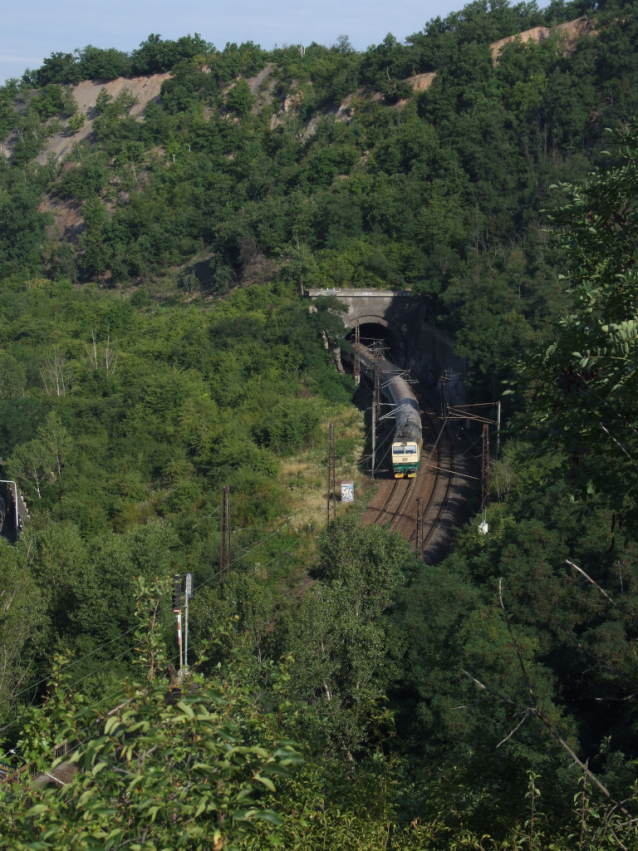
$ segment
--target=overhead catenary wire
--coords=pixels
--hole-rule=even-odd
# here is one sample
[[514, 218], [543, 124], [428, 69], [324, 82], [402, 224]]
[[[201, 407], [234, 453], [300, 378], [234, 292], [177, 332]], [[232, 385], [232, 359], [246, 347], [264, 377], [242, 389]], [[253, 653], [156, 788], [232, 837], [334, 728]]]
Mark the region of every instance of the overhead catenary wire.
[[[95, 648], [78, 659], [73, 660], [60, 667], [60, 672], [78, 664], [98, 652], [108, 647], [114, 643], [130, 634], [138, 628], [134, 626], [119, 634], [107, 642]], [[245, 558], [273, 537], [283, 531], [288, 524], [284, 524], [280, 529], [276, 530], [261, 541], [245, 553], [231, 561], [231, 566]], [[47, 676], [23, 689], [15, 694], [14, 699], [27, 692], [36, 688], [49, 680], [51, 676]], [[194, 591], [211, 581], [213, 577], [211, 577], [195, 587]], [[142, 642], [141, 641], [129, 648], [120, 655], [124, 655], [134, 649]], [[87, 677], [83, 677], [75, 683], [72, 684], [68, 687], [71, 688]], [[114, 660], [109, 660], [102, 668], [111, 663]], [[103, 669], [99, 668], [96, 671]]]
[[[129, 647], [116, 657], [110, 659], [101, 666], [93, 670], [78, 680], [68, 685], [66, 688], [70, 690], [89, 677], [99, 672], [114, 662], [119, 660], [128, 653], [135, 649], [144, 642], [145, 638], [130, 647]], [[283, 530], [279, 529], [270, 535], [254, 547], [233, 561], [231, 564], [241, 560], [257, 549], [268, 540]], [[102, 649], [118, 639], [125, 636], [138, 627], [134, 627], [126, 632], [121, 634], [100, 648], [96, 648], [92, 653], [96, 652], [98, 649]], [[50, 676], [31, 686], [16, 695], [16, 698], [25, 691], [35, 687], [50, 679]], [[68, 664], [60, 669], [60, 671], [64, 670], [74, 664], [81, 661], [92, 654], [88, 654], [80, 659]], [[197, 590], [209, 582], [216, 577], [212, 577], [199, 584], [194, 590]], [[274, 560], [280, 556], [275, 556]], [[285, 554], [286, 551], [280, 555]]]
[[[104, 644], [97, 647], [93, 650], [81, 657], [63, 665], [60, 669], [61, 671], [80, 663], [94, 654], [133, 632], [137, 627], [135, 626], [120, 634]], [[48, 681], [51, 677], [45, 677], [39, 681], [24, 688], [14, 696], [16, 698], [28, 691], [35, 688], [43, 683]]]
[[[90, 672], [75, 682], [68, 685], [67, 689], [70, 690], [89, 677], [102, 670], [112, 663], [117, 661], [129, 652], [139, 646], [146, 639], [142, 639], [141, 641], [126, 650], [121, 654], [110, 660], [100, 667]], [[297, 539], [292, 545], [282, 552], [278, 554], [261, 566], [263, 568], [297, 548], [303, 543], [302, 539]], [[273, 533], [242, 556], [234, 561], [238, 561], [245, 557], [282, 530], [282, 528]], [[66, 755], [72, 753], [92, 737], [89, 737], [77, 743]], [[193, 590], [197, 590], [211, 580], [206, 580]], [[168, 660], [174, 662], [179, 658], [179, 653]], [[115, 690], [110, 694], [114, 695], [118, 692]], [[123, 633], [121, 637], [127, 633]], [[114, 638], [112, 641], [118, 640]], [[82, 660], [75, 660], [78, 662]], [[44, 682], [45, 680], [39, 681]]]

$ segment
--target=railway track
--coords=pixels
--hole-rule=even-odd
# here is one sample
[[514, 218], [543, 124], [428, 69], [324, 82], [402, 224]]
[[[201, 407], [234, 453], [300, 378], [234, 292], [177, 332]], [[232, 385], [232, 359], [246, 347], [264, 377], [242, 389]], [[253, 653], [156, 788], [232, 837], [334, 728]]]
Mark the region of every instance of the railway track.
[[459, 455], [455, 450], [455, 437], [446, 426], [441, 434], [442, 420], [435, 408], [421, 391], [416, 393], [421, 406], [423, 445], [421, 466], [416, 479], [380, 479], [380, 485], [362, 519], [365, 525], [388, 525], [391, 530], [401, 533], [416, 549], [417, 527], [417, 499], [421, 500], [421, 516], [423, 532], [423, 546], [420, 555], [429, 560], [438, 559], [443, 553], [449, 541], [452, 528], [458, 518], [464, 483]]

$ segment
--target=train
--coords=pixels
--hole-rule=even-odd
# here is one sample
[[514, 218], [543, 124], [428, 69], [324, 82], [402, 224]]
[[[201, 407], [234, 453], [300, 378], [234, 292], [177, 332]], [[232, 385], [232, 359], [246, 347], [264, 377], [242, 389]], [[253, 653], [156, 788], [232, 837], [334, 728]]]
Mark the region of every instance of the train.
[[[391, 451], [393, 473], [395, 478], [416, 478], [420, 466], [422, 449], [422, 427], [419, 403], [410, 385], [402, 376], [399, 370], [381, 356], [379, 360], [380, 380], [381, 392], [394, 404], [396, 422]], [[361, 371], [369, 379], [374, 380], [375, 356], [367, 347], [359, 343], [353, 343], [353, 349], [359, 356]]]

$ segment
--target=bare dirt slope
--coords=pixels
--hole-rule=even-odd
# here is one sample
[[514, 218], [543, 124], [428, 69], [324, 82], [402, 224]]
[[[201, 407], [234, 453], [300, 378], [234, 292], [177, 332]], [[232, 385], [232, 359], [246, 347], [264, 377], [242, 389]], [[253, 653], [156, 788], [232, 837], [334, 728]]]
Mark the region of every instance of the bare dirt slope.
[[149, 76], [130, 78], [121, 78], [105, 83], [98, 81], [84, 81], [73, 87], [72, 91], [80, 112], [85, 114], [87, 119], [81, 130], [73, 136], [66, 135], [66, 131], [51, 137], [37, 158], [37, 162], [44, 164], [51, 153], [58, 159], [63, 158], [72, 148], [74, 144], [91, 135], [95, 116], [95, 105], [99, 92], [104, 88], [114, 99], [126, 89], [138, 100], [131, 110], [131, 115], [141, 115], [148, 102], [159, 99], [162, 83], [171, 76], [169, 72]]
[[[66, 129], [50, 138], [37, 158], [38, 163], [44, 164], [52, 153], [59, 160], [66, 156], [76, 143], [91, 136], [95, 114], [95, 105], [99, 92], [104, 88], [114, 99], [126, 88], [138, 100], [130, 114], [141, 116], [145, 107], [150, 101], [159, 99], [162, 83], [172, 75], [168, 73], [132, 78], [121, 78], [105, 83], [98, 81], [84, 81], [73, 87], [72, 91], [80, 112], [86, 115], [85, 125], [74, 135], [69, 135]], [[258, 74], [246, 81], [256, 99], [252, 112], [257, 113], [273, 102], [276, 80], [273, 63], [268, 63]], [[579, 36], [596, 34], [592, 24], [585, 16], [559, 25], [556, 29], [564, 38], [566, 56], [571, 53]], [[504, 38], [490, 45], [493, 61], [497, 63], [499, 54], [505, 45], [513, 41], [540, 43], [551, 36], [552, 28], [539, 26], [518, 34]], [[273, 129], [281, 124], [289, 113], [295, 113], [302, 96], [293, 83], [292, 89], [282, 103], [281, 108], [272, 116], [271, 125]], [[427, 90], [434, 81], [438, 73], [434, 71], [415, 75], [406, 79], [416, 93]], [[337, 110], [333, 110], [336, 120], [349, 121], [354, 111], [351, 105], [354, 95], [349, 95]], [[0, 153], [10, 158], [17, 136], [13, 132], [4, 142], [0, 142]], [[304, 140], [310, 138], [316, 130], [321, 116], [315, 116], [303, 133]], [[408, 100], [399, 100], [393, 107], [400, 109], [407, 104]], [[372, 94], [372, 101], [383, 99], [382, 93]], [[365, 94], [361, 88], [355, 95], [360, 96]]]
[[[565, 54], [569, 55], [573, 50], [576, 40], [583, 35], [595, 35], [596, 33], [587, 17], [581, 17], [576, 20], [557, 25], [556, 29], [565, 39]], [[504, 38], [492, 44], [491, 48], [493, 61], [497, 61], [499, 55], [502, 49], [506, 44], [518, 40], [524, 43], [533, 42], [539, 44], [551, 36], [553, 30], [548, 27], [539, 26], [518, 34]]]

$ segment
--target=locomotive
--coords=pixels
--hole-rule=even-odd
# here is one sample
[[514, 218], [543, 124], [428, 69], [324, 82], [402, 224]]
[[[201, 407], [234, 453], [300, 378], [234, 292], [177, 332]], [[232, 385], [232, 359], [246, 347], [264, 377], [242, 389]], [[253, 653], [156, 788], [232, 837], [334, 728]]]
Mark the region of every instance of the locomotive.
[[[381, 390], [395, 406], [396, 425], [392, 445], [392, 467], [395, 478], [415, 478], [419, 470], [422, 448], [422, 428], [419, 404], [409, 384], [401, 375], [398, 370], [385, 359], [380, 356], [379, 365]], [[368, 348], [359, 343], [354, 343], [353, 348], [359, 356], [362, 372], [369, 378], [374, 379], [375, 358]]]

